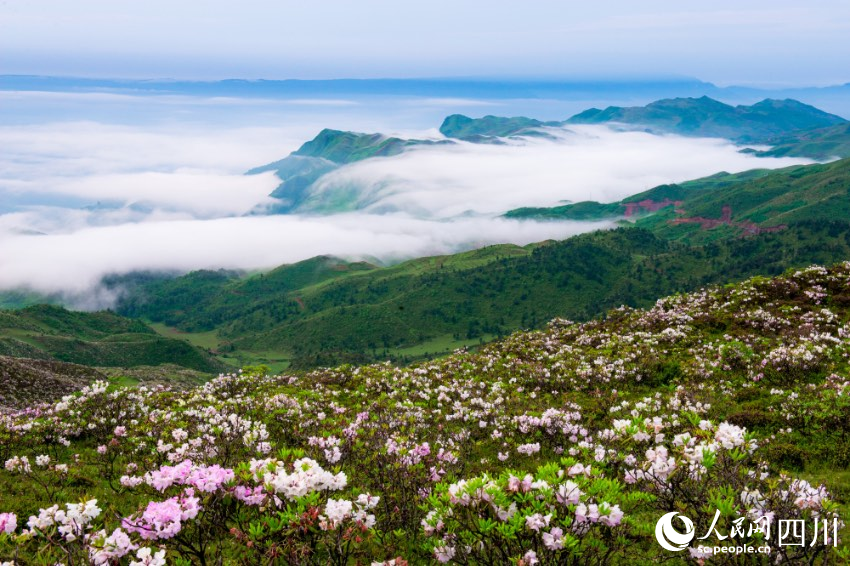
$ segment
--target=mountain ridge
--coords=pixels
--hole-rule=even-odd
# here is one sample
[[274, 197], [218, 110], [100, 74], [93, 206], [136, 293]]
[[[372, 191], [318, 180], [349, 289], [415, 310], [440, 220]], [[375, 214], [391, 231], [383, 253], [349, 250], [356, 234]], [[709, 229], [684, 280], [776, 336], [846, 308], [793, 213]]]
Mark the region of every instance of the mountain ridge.
[[655, 132], [704, 137], [721, 137], [741, 143], [758, 143], [795, 131], [817, 129], [848, 123], [845, 119], [792, 99], [779, 100], [766, 99], [749, 106], [742, 105], [734, 106], [704, 96], [699, 98], [684, 98], [662, 99], [641, 107], [621, 107], [611, 106], [603, 110], [589, 109], [566, 120], [563, 124], [622, 124]]
[[748, 106], [733, 106], [705, 97], [662, 99], [641, 107], [609, 107], [604, 110], [592, 108], [563, 121], [543, 121], [522, 116], [502, 117], [491, 115], [473, 118], [460, 114], [448, 115], [438, 129], [445, 139], [404, 139], [376, 133], [366, 134], [325, 128], [284, 159], [248, 170], [247, 175], [273, 171], [281, 182], [270, 195], [276, 202], [258, 213], [328, 212], [361, 206], [347, 192], [356, 192], [356, 188], [341, 188], [338, 197], [330, 202], [312, 202], [314, 186], [323, 176], [349, 164], [376, 157], [392, 157], [412, 148], [456, 143], [503, 144], [509, 140], [525, 137], [555, 139], [546, 129], [592, 124], [689, 136], [722, 137], [740, 144], [765, 144], [778, 146], [767, 150], [753, 149], [741, 150], [759, 157], [793, 156], [820, 159], [850, 156], [850, 121], [792, 99], [778, 100], [766, 99]]
[[[704, 229], [706, 225], [734, 227], [734, 222], [748, 222], [747, 226], [764, 229], [796, 219], [850, 217], [850, 157], [830, 163], [796, 166], [773, 170], [754, 170], [736, 174], [719, 173], [705, 178], [674, 185], [663, 185], [613, 203], [583, 202], [548, 208], [523, 208], [510, 211], [504, 216], [517, 219], [558, 220], [598, 220], [631, 219], [639, 226], [650, 227], [654, 232], [686, 239], [710, 236]], [[719, 223], [711, 223], [710, 219], [721, 219], [722, 208], [729, 205], [729, 219]], [[685, 226], [689, 220], [693, 222], [689, 228]]]
[[400, 154], [406, 149], [417, 146], [453, 143], [449, 140], [407, 140], [376, 133], [369, 134], [335, 130], [327, 128], [322, 130], [311, 140], [307, 141], [285, 158], [247, 171], [248, 176], [273, 171], [281, 182], [269, 196], [278, 200], [277, 204], [265, 212], [287, 213], [297, 209], [308, 201], [312, 185], [320, 178], [344, 165], [375, 157], [387, 157]]

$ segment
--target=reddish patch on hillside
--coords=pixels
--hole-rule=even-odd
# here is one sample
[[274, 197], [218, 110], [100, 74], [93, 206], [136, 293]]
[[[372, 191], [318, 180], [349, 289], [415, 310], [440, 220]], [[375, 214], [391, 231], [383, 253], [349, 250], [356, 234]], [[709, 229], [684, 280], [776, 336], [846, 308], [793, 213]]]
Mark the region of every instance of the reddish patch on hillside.
[[296, 303], [300, 306], [301, 310], [305, 310], [306, 308], [306, 306], [302, 298], [300, 297], [295, 297], [294, 299]]
[[651, 212], [655, 212], [668, 206], [681, 206], [682, 201], [674, 201], [670, 199], [665, 199], [661, 201], [654, 201], [650, 199], [646, 199], [642, 201], [623, 203], [626, 208], [624, 215], [626, 217], [630, 217], [635, 214], [642, 211]]
[[[669, 221], [669, 223], [674, 225], [690, 223], [694, 223], [699, 224], [701, 229], [708, 230], [724, 225], [741, 228], [745, 235], [757, 235], [763, 233], [769, 233], [778, 232], [788, 227], [784, 224], [770, 227], [762, 227], [750, 221], [732, 221], [732, 208], [728, 205], [724, 205], [721, 210], [721, 218], [687, 217], [677, 218]], [[685, 214], [684, 210], [677, 209], [676, 214]]]

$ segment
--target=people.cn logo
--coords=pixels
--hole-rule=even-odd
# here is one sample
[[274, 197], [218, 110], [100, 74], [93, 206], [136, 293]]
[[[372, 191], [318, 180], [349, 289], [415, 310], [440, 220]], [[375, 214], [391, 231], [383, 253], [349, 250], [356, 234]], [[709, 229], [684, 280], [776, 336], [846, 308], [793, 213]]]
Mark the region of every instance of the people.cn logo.
[[[695, 536], [695, 529], [693, 523], [689, 518], [675, 512], [671, 512], [662, 516], [656, 524], [655, 535], [657, 540], [662, 547], [667, 550], [676, 552], [684, 550]], [[685, 532], [681, 533], [673, 526], [672, 521], [677, 515], [685, 527]]]

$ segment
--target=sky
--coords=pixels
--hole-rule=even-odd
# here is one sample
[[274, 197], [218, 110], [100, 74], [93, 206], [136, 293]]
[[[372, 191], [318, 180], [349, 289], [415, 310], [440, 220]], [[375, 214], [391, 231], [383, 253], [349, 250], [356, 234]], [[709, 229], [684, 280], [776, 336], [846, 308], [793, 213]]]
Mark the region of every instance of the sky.
[[281, 0], [144, 0], [3, 0], [0, 4], [0, 74], [30, 74], [101, 77], [218, 79], [223, 78], [267, 78], [481, 77], [552, 78], [648, 76], [690, 76], [722, 85], [789, 86], [842, 84], [850, 81], [845, 55], [850, 52], [850, 3], [845, 0], [715, 0], [711, 2], [684, 2], [680, 0], [601, 0], [593, 3], [558, 0], [431, 0], [424, 2], [389, 0], [324, 0], [320, 2]]

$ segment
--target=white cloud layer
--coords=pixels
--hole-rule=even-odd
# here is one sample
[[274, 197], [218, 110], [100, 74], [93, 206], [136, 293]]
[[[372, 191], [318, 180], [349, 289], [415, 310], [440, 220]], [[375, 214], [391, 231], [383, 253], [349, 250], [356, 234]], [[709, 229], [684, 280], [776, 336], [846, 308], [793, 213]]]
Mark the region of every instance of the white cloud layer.
[[338, 202], [338, 195], [358, 191], [358, 203], [368, 211], [406, 211], [425, 216], [444, 218], [466, 213], [501, 214], [510, 209], [526, 206], [552, 206], [564, 201], [594, 200], [604, 202], [615, 201], [661, 184], [689, 180], [721, 171], [736, 172], [759, 167], [778, 167], [806, 162], [799, 159], [760, 159], [739, 152], [739, 148], [724, 140], [661, 136], [640, 132], [616, 132], [604, 126], [574, 126], [569, 129], [547, 129], [559, 140], [531, 139], [508, 145], [463, 144], [450, 146], [424, 146], [394, 157], [370, 159], [343, 167], [320, 179], [313, 199], [317, 204]]
[[[735, 147], [723, 141], [613, 132], [603, 127], [584, 127], [558, 132], [560, 141], [535, 140], [503, 146], [465, 144], [424, 148], [390, 158], [373, 159], [342, 168], [324, 179], [317, 198], [354, 186], [366, 210], [325, 216], [243, 216], [247, 211], [264, 204], [278, 182], [272, 175], [242, 176], [245, 170], [283, 157], [321, 128], [298, 120], [266, 127], [161, 126], [136, 127], [84, 122], [0, 126], [0, 277], [0, 289], [28, 288], [47, 293], [60, 292], [95, 297], [87, 306], [102, 306], [111, 297], [96, 294], [103, 275], [140, 270], [186, 271], [203, 268], [266, 268], [323, 254], [391, 260], [450, 252], [501, 242], [524, 244], [601, 228], [609, 224], [518, 222], [493, 217], [518, 206], [550, 206], [564, 200], [616, 200], [659, 184], [685, 180], [717, 172], [786, 165], [800, 160], [760, 160], [738, 153]], [[405, 132], [405, 136], [435, 136], [434, 130]]]
[[[184, 212], [194, 217], [206, 218], [246, 213], [265, 199], [278, 183], [272, 175], [246, 176], [242, 174], [250, 166], [274, 159], [296, 147], [301, 129], [289, 131], [278, 128], [235, 128], [225, 132], [200, 128], [143, 128], [86, 122], [74, 122], [24, 126], [0, 127], [0, 146], [6, 148], [0, 160], [0, 193], [5, 209], [47, 204], [72, 202], [78, 206], [106, 206], [111, 209], [132, 206], [140, 210]], [[31, 230], [42, 230], [35, 217]]]
[[608, 227], [610, 223], [539, 223], [486, 218], [471, 218], [443, 221], [415, 219], [405, 215], [372, 215], [356, 213], [321, 217], [276, 216], [227, 218], [208, 220], [178, 220], [132, 223], [101, 227], [87, 227], [70, 233], [47, 235], [7, 235], [0, 250], [0, 288], [26, 287], [42, 292], [62, 291], [78, 294], [94, 289], [103, 275], [138, 270], [182, 271], [206, 268], [227, 268], [250, 269], [274, 266], [324, 254], [352, 257], [374, 256], [389, 261], [418, 256], [433, 255], [508, 241], [523, 244], [554, 238], [560, 239], [588, 230]]

